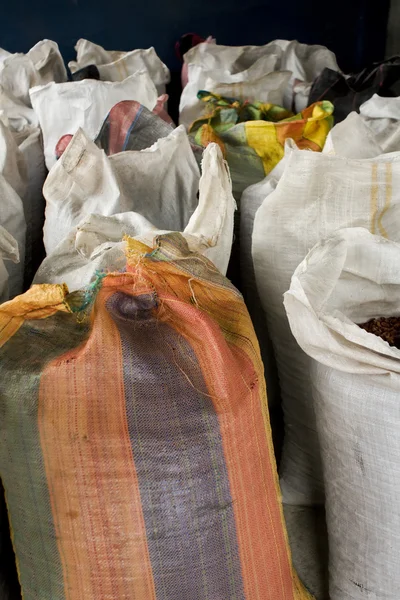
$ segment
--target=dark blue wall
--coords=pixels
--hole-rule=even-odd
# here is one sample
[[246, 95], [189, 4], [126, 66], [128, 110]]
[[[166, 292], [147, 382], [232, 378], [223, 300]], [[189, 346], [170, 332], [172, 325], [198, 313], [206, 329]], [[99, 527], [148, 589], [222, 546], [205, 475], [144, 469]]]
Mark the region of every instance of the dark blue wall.
[[85, 37], [110, 49], [119, 49], [123, 50], [154, 45], [159, 54], [172, 70], [178, 70], [179, 66], [174, 55], [174, 42], [182, 33], [193, 32], [205, 35], [213, 34], [219, 43], [236, 45], [249, 44], [263, 44], [277, 37], [327, 45], [336, 52], [340, 66], [345, 70], [356, 69], [373, 60], [382, 58], [384, 54], [388, 8], [389, 0], [382, 0], [378, 4], [369, 0], [338, 0], [334, 2], [285, 0], [281, 1], [255, 0], [155, 0], [140, 3], [129, 0], [12, 0], [3, 6], [0, 24], [0, 46], [10, 51], [26, 51], [40, 39], [47, 38], [57, 41], [66, 60], [74, 58], [73, 47], [79, 37]]

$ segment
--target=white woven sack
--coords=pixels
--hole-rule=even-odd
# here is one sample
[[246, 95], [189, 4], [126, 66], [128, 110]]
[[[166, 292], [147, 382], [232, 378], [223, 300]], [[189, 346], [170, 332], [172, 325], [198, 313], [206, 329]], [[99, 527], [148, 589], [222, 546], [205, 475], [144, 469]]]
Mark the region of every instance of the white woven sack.
[[[4, 264], [10, 276], [9, 285], [9, 292], [11, 297], [23, 291], [24, 262], [26, 254], [26, 221], [24, 213], [24, 200], [28, 193], [27, 180], [27, 170], [24, 157], [17, 145], [11, 132], [0, 119], [0, 225], [14, 238], [18, 245], [18, 252], [21, 262], [17, 260], [8, 261]], [[28, 253], [32, 250], [28, 247]]]
[[0, 118], [10, 129], [13, 133], [20, 132], [22, 133], [28, 127], [39, 127], [39, 122], [36, 114], [32, 108], [27, 106], [20, 100], [14, 97], [11, 93], [6, 91], [3, 86], [0, 85]]
[[98, 133], [103, 122], [111, 108], [120, 101], [127, 100], [136, 100], [152, 111], [157, 101], [157, 91], [147, 71], [139, 71], [121, 82], [109, 82], [93, 80], [86, 80], [61, 84], [51, 83], [45, 86], [33, 88], [30, 92], [33, 107], [38, 116], [43, 135], [45, 160], [47, 167], [49, 171], [56, 161], [55, 149], [58, 142], [63, 135], [69, 134], [73, 135], [81, 126], [90, 138], [94, 139]]
[[[275, 359], [272, 345], [266, 324], [265, 315], [261, 305], [256, 283], [252, 253], [252, 240], [255, 216], [257, 211], [263, 202], [274, 190], [284, 170], [285, 158], [260, 182], [252, 185], [245, 189], [241, 197], [240, 206], [240, 267], [242, 291], [260, 346], [261, 357], [263, 361], [267, 388], [268, 403], [270, 410], [277, 409], [281, 403], [279, 385]], [[286, 153], [286, 158], [291, 149], [287, 148]]]
[[0, 227], [2, 227], [14, 238], [18, 245], [19, 263], [8, 261], [5, 264], [9, 277], [8, 285], [10, 298], [23, 292], [23, 288], [25, 249], [26, 227], [22, 200], [11, 186], [1, 174], [0, 176]]
[[[184, 61], [188, 68], [188, 83], [183, 90], [180, 103], [180, 122], [187, 127], [199, 116], [200, 105], [197, 99], [197, 91], [204, 89], [207, 78], [211, 78], [216, 83], [239, 83], [247, 81], [254, 81], [274, 71], [290, 71], [291, 75], [285, 87], [284, 94], [281, 104], [290, 110], [305, 108], [307, 92], [304, 88], [294, 89], [301, 82], [312, 82], [322, 71], [326, 66], [334, 70], [339, 70], [334, 53], [322, 46], [310, 46], [293, 41], [281, 40], [276, 40], [264, 46], [247, 46], [239, 47], [223, 46], [216, 44], [202, 43], [189, 50], [184, 56]], [[297, 93], [301, 94], [296, 104], [296, 97]]]
[[15, 263], [19, 263], [19, 253], [17, 241], [0, 225], [0, 304], [8, 300], [10, 296], [9, 293], [9, 275], [6, 266], [9, 261]]
[[101, 47], [87, 40], [79, 39], [75, 47], [77, 54], [77, 61], [71, 61], [68, 65], [72, 73], [86, 66], [93, 64], [97, 66], [101, 80], [108, 81], [122, 81], [137, 71], [146, 70], [149, 74], [157, 89], [159, 95], [165, 93], [166, 85], [170, 80], [170, 73], [168, 67], [160, 60], [153, 46], [147, 49], [136, 49], [128, 52], [108, 51]]
[[180, 123], [188, 128], [191, 123], [207, 111], [206, 104], [197, 98], [197, 91], [204, 90], [243, 100], [260, 101], [279, 105], [283, 105], [285, 92], [291, 75], [288, 71], [281, 72], [267, 71], [270, 57], [261, 57], [254, 65], [242, 73], [231, 74], [224, 71], [206, 71], [202, 66], [194, 64], [188, 64], [188, 83], [182, 91], [180, 103]]
[[179, 127], [147, 149], [139, 151], [126, 151], [107, 157], [105, 153], [94, 144], [80, 128], [59, 160], [50, 172], [44, 186], [43, 191], [46, 201], [46, 219], [44, 229], [44, 240], [47, 255], [51, 252], [84, 217], [94, 213], [107, 216], [123, 212], [137, 212], [146, 218], [158, 228], [164, 230], [183, 231], [197, 205], [197, 195], [200, 173], [186, 133], [183, 127]]
[[[88, 284], [98, 271], [119, 270], [125, 266], [125, 244], [122, 240], [124, 235], [128, 235], [152, 247], [155, 236], [166, 232], [159, 229], [138, 213], [134, 212], [127, 212], [106, 217], [96, 214], [89, 215], [76, 227], [72, 229], [68, 235], [43, 262], [35, 278], [35, 283], [66, 283], [71, 291]], [[220, 150], [216, 144], [210, 144], [203, 153], [202, 174], [199, 185], [199, 203], [183, 233], [192, 251], [196, 251], [208, 257], [222, 273], [226, 273], [231, 250], [233, 234], [233, 218], [235, 206], [228, 172]]]
[[126, 53], [122, 51], [109, 51], [91, 41], [81, 38], [76, 42], [75, 49], [77, 53], [77, 60], [69, 62], [68, 66], [71, 72], [74, 73], [84, 67], [92, 64], [99, 65], [105, 64], [116, 61]]
[[312, 86], [312, 82], [296, 81], [293, 84], [293, 113], [297, 114], [302, 111], [309, 106], [309, 97]]
[[[42, 139], [37, 117], [32, 109], [6, 94], [4, 90], [0, 89], [0, 120], [9, 125], [6, 127], [0, 123], [0, 143], [2, 147], [1, 156], [8, 164], [6, 170], [0, 167], [0, 171], [22, 199], [26, 223], [25, 273], [26, 283], [30, 283], [42, 257], [43, 249], [44, 200], [42, 190], [47, 173], [44, 160]], [[5, 147], [9, 149], [5, 153]]]
[[382, 155], [373, 159], [358, 160], [293, 149], [287, 159], [285, 170], [275, 189], [264, 201], [255, 216], [252, 251], [257, 287], [266, 318], [277, 362], [285, 421], [285, 441], [280, 473], [284, 501], [291, 504], [307, 505], [323, 501], [323, 487], [318, 440], [315, 428], [315, 418], [311, 400], [309, 358], [301, 351], [291, 333], [283, 305], [283, 294], [288, 290], [292, 274], [309, 250], [319, 241], [339, 228], [351, 226], [363, 226], [375, 233], [385, 232], [391, 240], [400, 240], [400, 153]]
[[268, 58], [269, 62], [261, 62], [270, 72], [279, 69], [282, 52], [279, 42], [275, 41], [262, 46], [228, 46], [212, 43], [204, 42], [193, 47], [188, 52], [184, 54], [184, 64], [196, 64], [201, 66], [208, 71], [224, 71], [230, 74], [237, 74], [246, 77], [246, 72], [254, 66], [260, 58], [263, 59]]
[[49, 40], [42, 40], [35, 45], [27, 54], [12, 54], [6, 58], [0, 65], [0, 84], [6, 92], [10, 94], [22, 102], [27, 106], [31, 106], [29, 94], [29, 89], [35, 86], [44, 85], [52, 81], [59, 83], [67, 81], [67, 74], [63, 60], [57, 44]]
[[282, 48], [283, 52], [280, 65], [280, 69], [288, 70], [293, 73], [293, 81], [312, 82], [326, 67], [339, 72], [339, 68], [334, 53], [324, 46], [303, 44], [295, 40], [290, 41], [282, 40], [276, 40], [274, 44], [278, 44]]
[[360, 112], [367, 126], [371, 129], [384, 152], [392, 152], [400, 150], [400, 100], [398, 97], [390, 98], [381, 97], [376, 94], [369, 100], [360, 106]]
[[88, 285], [97, 273], [110, 270], [115, 271], [122, 270], [125, 266], [125, 242], [121, 240], [126, 235], [136, 238], [156, 230], [149, 221], [134, 211], [107, 216], [96, 214], [91, 214], [83, 218], [81, 222], [71, 230], [44, 260], [36, 273], [33, 283], [65, 283], [71, 292], [77, 290], [82, 286]]
[[6, 180], [21, 198], [23, 198], [27, 189], [27, 169], [24, 157], [19, 148], [10, 129], [0, 120], [0, 173]]
[[170, 80], [170, 75], [169, 70], [156, 54], [155, 49], [152, 47], [145, 50], [134, 50], [119, 58], [117, 61], [103, 65], [98, 65], [97, 67], [100, 75], [100, 79], [106, 81], [122, 81], [134, 73], [143, 70], [147, 71], [157, 90], [158, 95], [166, 94], [166, 85]]
[[323, 461], [330, 551], [330, 600], [398, 600], [400, 583], [398, 560], [400, 552], [400, 513], [398, 506], [400, 487], [400, 351], [378, 337], [359, 328], [356, 324], [377, 317], [400, 316], [400, 245], [369, 233], [363, 228], [342, 230], [316, 246], [295, 271], [289, 292], [285, 294], [285, 305], [293, 333], [304, 351], [312, 357], [311, 380]]
[[362, 116], [356, 112], [352, 112], [342, 121], [333, 127], [328, 135], [323, 149], [323, 153], [333, 155], [344, 156], [357, 159], [372, 158], [384, 153], [383, 149], [379, 144], [376, 136], [373, 131], [369, 128]]
[[2, 48], [0, 48], [0, 63], [4, 62], [5, 59], [12, 55], [12, 53], [11, 53], [6, 50]]
[[256, 101], [275, 104], [281, 106], [283, 103], [283, 96], [287, 85], [291, 75], [289, 71], [279, 71], [269, 73], [253, 80], [227, 83], [219, 83], [211, 77], [207, 77], [205, 84], [205, 90], [227, 97], [231, 97], [239, 100], [252, 102]]

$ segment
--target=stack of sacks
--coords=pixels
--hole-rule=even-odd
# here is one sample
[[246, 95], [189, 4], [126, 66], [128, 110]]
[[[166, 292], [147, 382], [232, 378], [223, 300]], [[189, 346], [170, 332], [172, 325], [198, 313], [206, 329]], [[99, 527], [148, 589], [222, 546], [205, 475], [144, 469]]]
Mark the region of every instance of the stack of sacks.
[[312, 86], [309, 97], [309, 103], [325, 100], [329, 100], [335, 105], [335, 119], [336, 123], [344, 120], [351, 111], [360, 111], [360, 106], [368, 100], [375, 94], [385, 97], [396, 97], [400, 95], [400, 55], [378, 63], [374, 63], [358, 73], [346, 76], [334, 70], [327, 65], [321, 74], [317, 77]]
[[[125, 244], [122, 240], [125, 234], [152, 247], [155, 236], [165, 233], [137, 212], [125, 212], [111, 216], [102, 216], [98, 214], [90, 214], [79, 223], [43, 262], [36, 276], [34, 283], [66, 283], [69, 289], [73, 291], [90, 283], [96, 273], [122, 269], [125, 263]], [[202, 175], [199, 182], [199, 194], [198, 205], [182, 231], [190, 249], [197, 252], [212, 261], [222, 274], [226, 273], [232, 245], [235, 204], [232, 194], [228, 171], [217, 144], [210, 144], [204, 152], [202, 167]], [[175, 203], [179, 202], [176, 196]]]
[[[289, 291], [285, 295], [285, 305], [292, 332], [300, 346], [309, 357], [310, 393], [309, 402], [314, 408], [322, 456], [329, 537], [330, 600], [398, 600], [400, 585], [400, 573], [398, 567], [400, 548], [399, 486], [400, 462], [400, 430], [399, 407], [400, 383], [399, 319], [400, 313], [400, 244], [388, 240], [386, 236], [399, 238], [399, 213], [386, 197], [391, 218], [383, 218], [383, 236], [373, 235], [363, 228], [341, 230], [317, 244], [293, 273]], [[387, 328], [387, 341], [377, 333], [385, 328], [363, 330], [372, 319], [396, 321], [398, 325]], [[382, 211], [381, 197], [378, 192], [375, 207]], [[399, 184], [393, 163], [393, 185]], [[387, 162], [384, 171], [392, 172]]]
[[181, 234], [160, 235], [153, 248], [130, 239], [126, 272], [99, 277], [91, 289], [68, 295], [63, 285], [34, 286], [28, 293], [0, 307], [0, 387], [4, 409], [3, 440], [0, 449], [0, 475], [6, 491], [23, 595], [28, 600], [40, 597], [61, 600], [67, 597], [87, 600], [137, 598], [145, 600], [172, 599], [311, 600], [292, 567], [281, 506], [272, 446], [263, 373], [256, 337], [241, 296], [206, 257], [191, 252]]
[[292, 145], [286, 158], [283, 173], [272, 191], [267, 195], [256, 213], [252, 238], [252, 252], [256, 282], [261, 303], [265, 313], [267, 329], [273, 345], [277, 362], [285, 423], [285, 435], [280, 473], [283, 498], [286, 505], [305, 506], [323, 505], [324, 493], [319, 442], [316, 430], [314, 409], [311, 400], [310, 360], [298, 346], [291, 333], [283, 305], [282, 297], [289, 287], [292, 274], [309, 250], [320, 240], [341, 227], [361, 226], [395, 240], [400, 240], [399, 229], [396, 219], [400, 201], [400, 153], [380, 155], [374, 158], [356, 159], [342, 156], [300, 151]]
[[309, 107], [299, 114], [294, 115], [282, 107], [258, 102], [250, 103], [246, 102], [242, 103], [231, 98], [226, 98], [205, 92], [200, 92], [199, 97], [207, 104], [207, 113], [192, 124], [189, 131], [194, 143], [205, 148], [209, 142], [215, 142], [219, 144], [230, 168], [235, 198], [239, 199], [244, 189], [250, 185], [261, 181], [277, 164], [283, 158], [285, 139], [292, 138], [300, 148], [322, 151], [328, 133], [333, 124], [332, 112], [334, 107], [328, 102], [322, 102]]
[[113, 51], [108, 51], [96, 44], [84, 39], [79, 39], [75, 47], [77, 54], [77, 60], [69, 62], [68, 66], [72, 74], [73, 79], [77, 78], [81, 79], [84, 76], [95, 77], [101, 80], [115, 82], [122, 81], [138, 71], [146, 71], [156, 87], [159, 95], [165, 93], [166, 85], [170, 80], [170, 72], [166, 65], [160, 60], [153, 47], [146, 49], [136, 49], [129, 52]]
[[37, 116], [32, 108], [27, 107], [19, 100], [10, 96], [0, 86], [0, 119], [7, 125], [13, 136], [25, 163], [27, 184], [25, 193], [22, 197], [27, 228], [26, 235], [25, 280], [25, 286], [30, 285], [34, 274], [43, 258], [43, 247], [44, 201], [42, 189], [47, 173], [44, 161], [42, 138]]
[[314, 79], [327, 67], [335, 71], [339, 70], [334, 54], [322, 46], [310, 46], [293, 41], [276, 40], [264, 46], [249, 46], [237, 47], [223, 46], [212, 43], [202, 43], [190, 49], [183, 57], [188, 74], [188, 82], [182, 93], [180, 105], [180, 122], [187, 127], [204, 113], [204, 107], [196, 96], [201, 89], [237, 98], [240, 102], [251, 98], [264, 103], [272, 103], [280, 105], [291, 111], [300, 112], [308, 105], [308, 93]]
[[[73, 137], [64, 153], [51, 170], [44, 185], [43, 192], [46, 199], [46, 217], [44, 229], [44, 241], [47, 255], [55, 248], [84, 217], [93, 213], [106, 216], [133, 211], [138, 212], [160, 230], [183, 231], [197, 205], [197, 194], [200, 176], [199, 169], [184, 128], [180, 127], [144, 150], [129, 150], [108, 156], [80, 129]], [[160, 118], [153, 114], [154, 119]]]
[[43, 134], [45, 161], [49, 171], [56, 161], [56, 147], [61, 137], [69, 134], [73, 135], [81, 126], [90, 138], [95, 139], [105, 118], [112, 107], [117, 103], [123, 100], [136, 100], [151, 110], [155, 107], [157, 100], [157, 91], [147, 71], [138, 71], [123, 81], [114, 83], [94, 80], [84, 80], [59, 84], [52, 82], [44, 86], [39, 86], [30, 90], [30, 95], [33, 107], [38, 117]]
[[44, 85], [53, 81], [60, 83], [67, 81], [67, 75], [64, 63], [57, 44], [49, 40], [43, 40], [39, 42], [26, 54], [19, 53], [15, 54], [10, 54], [5, 51], [2, 59], [0, 62], [0, 85], [6, 94], [18, 100], [27, 106], [31, 106], [29, 95], [29, 89], [35, 86]]

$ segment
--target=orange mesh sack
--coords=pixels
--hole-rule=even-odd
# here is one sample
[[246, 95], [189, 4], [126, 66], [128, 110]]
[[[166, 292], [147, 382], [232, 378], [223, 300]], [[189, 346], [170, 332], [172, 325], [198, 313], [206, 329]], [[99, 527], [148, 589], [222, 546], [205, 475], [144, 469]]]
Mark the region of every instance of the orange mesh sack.
[[253, 327], [240, 294], [205, 257], [189, 252], [185, 239], [179, 233], [158, 237], [155, 250], [128, 239], [128, 263], [126, 271], [99, 277], [88, 291], [68, 295], [61, 285], [33, 286], [29, 292], [0, 307], [0, 404], [1, 414], [0, 473], [5, 489], [24, 600], [310, 600], [293, 571], [281, 509], [280, 496], [272, 446], [262, 365]]

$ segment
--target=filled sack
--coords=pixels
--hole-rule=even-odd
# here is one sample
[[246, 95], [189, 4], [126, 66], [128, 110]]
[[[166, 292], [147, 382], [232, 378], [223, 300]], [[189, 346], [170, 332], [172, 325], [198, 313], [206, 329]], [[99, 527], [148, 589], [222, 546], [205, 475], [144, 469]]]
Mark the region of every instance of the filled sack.
[[210, 77], [206, 77], [203, 89], [212, 91], [213, 93], [221, 96], [233, 98], [242, 102], [248, 101], [249, 103], [257, 102], [274, 104], [282, 106], [284, 91], [291, 75], [289, 71], [270, 72], [254, 81], [223, 83], [219, 83]]
[[68, 66], [73, 76], [77, 71], [89, 66], [95, 66], [101, 80], [106, 81], [122, 81], [134, 73], [143, 70], [147, 71], [151, 79], [154, 83], [157, 89], [159, 94], [164, 94], [166, 85], [170, 80], [170, 72], [166, 65], [161, 61], [153, 47], [146, 49], [136, 49], [128, 52], [116, 51], [108, 51], [96, 44], [84, 39], [79, 39], [75, 47], [77, 54], [77, 60], [69, 62]]
[[396, 56], [380, 62], [374, 63], [358, 73], [354, 73], [348, 76], [334, 70], [327, 65], [320, 75], [314, 80], [309, 97], [309, 103], [325, 100], [331, 101], [335, 108], [335, 122], [337, 123], [345, 119], [350, 112], [355, 111], [359, 112], [360, 106], [368, 100], [375, 94], [385, 97], [396, 97], [400, 95], [400, 56]]
[[4, 227], [0, 226], [0, 304], [8, 300], [10, 296], [9, 291], [9, 274], [6, 266], [8, 261], [11, 261], [15, 263], [19, 263], [19, 250], [17, 241], [8, 232]]
[[311, 396], [310, 360], [299, 347], [290, 330], [282, 299], [289, 287], [293, 272], [309, 251], [316, 243], [339, 228], [361, 225], [376, 234], [383, 233], [393, 240], [400, 240], [400, 154], [385, 154], [375, 158], [361, 160], [301, 151], [293, 146], [286, 160], [286, 167], [274, 191], [267, 196], [256, 213], [253, 232], [252, 249], [256, 282], [277, 362], [285, 423], [285, 436], [280, 470], [283, 499], [290, 504], [309, 505], [324, 502], [324, 489], [321, 470], [320, 451]]
[[[257, 65], [252, 69], [245, 80], [237, 74], [230, 77], [224, 77], [220, 71], [204, 71], [200, 65], [194, 64], [188, 64], [189, 82], [182, 92], [179, 121], [187, 128], [196, 120], [207, 114], [207, 107], [198, 96], [199, 91], [206, 90], [217, 95], [232, 98], [232, 101], [268, 103], [283, 106], [285, 91], [291, 75], [289, 71], [276, 72], [272, 71], [266, 73]], [[185, 97], [190, 95], [191, 103], [185, 106]]]
[[175, 44], [175, 52], [176, 56], [182, 65], [181, 72], [181, 81], [182, 89], [187, 85], [188, 81], [188, 65], [184, 61], [184, 56], [190, 49], [199, 44], [204, 42], [209, 43], [216, 43], [216, 39], [209, 35], [206, 39], [197, 34], [191, 33], [187, 33], [182, 36]]
[[56, 161], [56, 147], [61, 137], [67, 134], [74, 135], [81, 126], [92, 140], [96, 137], [107, 114], [114, 105], [123, 100], [135, 100], [152, 110], [157, 101], [157, 91], [147, 72], [141, 70], [121, 82], [107, 82], [92, 80], [86, 80], [61, 84], [51, 83], [31, 89], [30, 94], [32, 105], [38, 117], [43, 134], [45, 161], [49, 171]]
[[4, 90], [0, 89], [0, 120], [7, 125], [8, 133], [13, 139], [18, 148], [17, 152], [20, 175], [25, 184], [23, 192], [15, 188], [23, 202], [27, 228], [26, 235], [25, 278], [25, 286], [29, 286], [33, 276], [43, 257], [44, 249], [43, 244], [44, 202], [42, 189], [47, 173], [44, 161], [43, 142], [38, 119], [32, 108], [27, 107], [13, 97], [6, 94]]
[[[77, 225], [43, 262], [35, 277], [34, 283], [66, 283], [71, 292], [83, 286], [88, 285], [99, 272], [118, 271], [124, 266], [125, 260], [126, 242], [122, 240], [126, 235], [152, 247], [155, 237], [163, 232], [158, 229], [143, 216], [133, 211], [111, 216], [90, 215]], [[218, 146], [210, 144], [204, 153], [202, 164], [202, 174], [199, 184], [199, 196], [198, 205], [182, 233], [192, 251], [196, 251], [205, 256], [225, 275], [231, 252], [235, 203], [232, 195], [229, 173]]]
[[[203, 109], [196, 98], [199, 91], [205, 89], [212, 92], [220, 92], [204, 85], [208, 77], [216, 84], [243, 84], [242, 93], [246, 95], [261, 87], [261, 82], [266, 76], [274, 71], [284, 71], [292, 73], [283, 88], [283, 102], [275, 102], [269, 99], [255, 98], [259, 101], [277, 103], [292, 111], [299, 112], [308, 106], [308, 92], [301, 88], [295, 89], [301, 83], [311, 83], [327, 66], [335, 71], [339, 70], [334, 53], [322, 46], [309, 46], [296, 41], [276, 40], [262, 46], [225, 46], [207, 42], [201, 43], [190, 49], [184, 56], [184, 66], [189, 80], [183, 90], [180, 103], [180, 122], [186, 126], [199, 117]], [[298, 92], [300, 96], [296, 104], [296, 97]]]
[[356, 112], [351, 112], [344, 120], [334, 126], [328, 134], [322, 153], [341, 156], [357, 159], [372, 158], [384, 153], [383, 149], [378, 142], [378, 138], [361, 115]]
[[299, 114], [295, 115], [281, 107], [262, 103], [242, 103], [204, 91], [199, 93], [199, 97], [207, 104], [208, 112], [192, 124], [189, 129], [190, 137], [197, 146], [206, 147], [209, 142], [216, 142], [221, 148], [230, 168], [235, 199], [239, 201], [242, 193], [245, 188], [262, 180], [277, 164], [284, 156], [285, 139], [294, 139], [298, 147], [319, 151], [323, 149], [327, 134], [333, 125], [333, 106], [327, 101], [309, 107]]
[[27, 129], [31, 127], [38, 127], [39, 125], [38, 117], [33, 109], [25, 104], [19, 99], [14, 96], [1, 85], [0, 86], [0, 117], [3, 122], [5, 122], [12, 132], [17, 134], [22, 133]]
[[37, 86], [44, 85], [50, 82], [62, 83], [67, 81], [67, 75], [65, 66], [57, 44], [49, 40], [42, 40], [29, 50], [27, 54], [18, 53], [7, 56], [0, 64], [0, 85], [6, 92], [14, 97], [30, 108], [31, 104], [29, 93], [30, 88]]
[[77, 598], [118, 600], [131, 597], [144, 600], [171, 599], [238, 598], [252, 600], [311, 600], [292, 568], [281, 504], [272, 446], [262, 366], [255, 334], [241, 295], [206, 258], [190, 251], [180, 233], [158, 237], [154, 249], [130, 240], [126, 272], [100, 277], [91, 288], [69, 296], [61, 285], [35, 286], [26, 294], [0, 307], [0, 387], [4, 410], [0, 451], [0, 475], [4, 484], [23, 593], [25, 600]]
[[44, 185], [43, 191], [46, 201], [46, 217], [44, 229], [44, 241], [47, 254], [51, 253], [56, 247], [84, 217], [93, 213], [105, 216], [132, 211], [139, 213], [160, 230], [183, 231], [186, 226], [198, 203], [197, 194], [200, 176], [199, 168], [190, 146], [187, 135], [183, 127], [179, 127], [150, 147], [140, 151], [125, 151], [108, 157], [80, 128], [73, 138], [66, 150], [50, 172]]
[[399, 322], [400, 311], [399, 286], [400, 245], [360, 228], [341, 230], [315, 246], [294, 272], [289, 291], [285, 295], [285, 306], [292, 331], [300, 346], [311, 358], [311, 378], [317, 427], [321, 446], [326, 494], [326, 508], [329, 537], [330, 586], [329, 593], [330, 600], [364, 600], [367, 596], [379, 600], [397, 600], [400, 587], [398, 560], [400, 549], [400, 521], [398, 508], [400, 459], [400, 428], [398, 404], [400, 392], [400, 350], [380, 337], [358, 326], [377, 318], [377, 331], [380, 321], [386, 319]]
[[[24, 183], [24, 189], [19, 192], [23, 202], [26, 224], [25, 281], [25, 288], [31, 284], [33, 276], [44, 257], [43, 235], [44, 213], [45, 206], [42, 189], [47, 173], [44, 161], [43, 144], [41, 131], [38, 125], [38, 119], [32, 108], [27, 107], [15, 98], [8, 94], [0, 87], [0, 119], [7, 127], [7, 134], [8, 146], [17, 163], [15, 170]], [[2, 128], [3, 140], [4, 138], [4, 128]], [[13, 144], [9, 141], [12, 136]]]
[[[26, 224], [23, 203], [20, 197], [4, 176], [0, 174], [0, 226], [16, 241], [18, 248], [18, 257], [13, 249], [11, 253], [11, 260], [7, 260], [4, 265], [8, 273], [8, 294], [10, 298], [22, 293], [23, 289], [26, 235]], [[8, 248], [11, 240], [7, 237], [7, 246]]]
[[0, 173], [22, 199], [24, 197], [27, 187], [27, 166], [24, 157], [19, 148], [11, 131], [0, 118]]
[[[0, 227], [4, 228], [18, 246], [17, 256], [12, 252], [12, 260], [7, 260], [6, 267], [9, 274], [9, 292], [10, 298], [23, 292], [24, 272], [25, 255], [31, 256], [32, 248], [27, 246], [26, 231], [27, 233], [25, 208], [28, 198], [28, 191], [27, 168], [24, 157], [17, 145], [12, 133], [0, 118]], [[6, 247], [9, 247], [10, 241], [7, 237]]]
[[[260, 182], [247, 187], [242, 195], [240, 203], [240, 237], [239, 241], [240, 255], [241, 290], [251, 317], [253, 325], [259, 341], [262, 360], [264, 365], [269, 407], [271, 419], [280, 410], [281, 399], [275, 358], [273, 348], [265, 321], [265, 316], [261, 304], [257, 287], [252, 254], [252, 240], [255, 216], [259, 208], [267, 196], [273, 192], [283, 172], [282, 164], [285, 160], [281, 160], [273, 170]], [[275, 443], [276, 454], [280, 456], [280, 448], [282, 440], [278, 441], [279, 449]], [[276, 431], [276, 426], [273, 430], [273, 435]]]
[[370, 99], [360, 106], [360, 113], [365, 123], [373, 133], [384, 152], [392, 152], [400, 150], [400, 97], [387, 98], [374, 94]]

